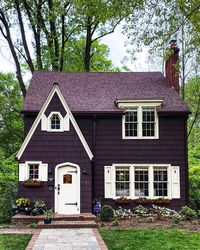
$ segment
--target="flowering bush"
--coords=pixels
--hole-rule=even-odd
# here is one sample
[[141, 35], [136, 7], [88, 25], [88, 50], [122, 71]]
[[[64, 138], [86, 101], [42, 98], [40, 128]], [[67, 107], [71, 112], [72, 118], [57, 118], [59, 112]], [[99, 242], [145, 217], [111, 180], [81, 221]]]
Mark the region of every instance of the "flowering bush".
[[121, 207], [118, 208], [120, 209], [114, 210], [114, 217], [123, 218], [121, 219], [126, 218], [130, 218], [134, 215], [133, 214], [130, 209], [125, 209]]
[[178, 214], [176, 211], [168, 208], [158, 206], [154, 205], [153, 206], [154, 212], [163, 217], [173, 217], [173, 216]]
[[16, 200], [16, 205], [19, 206], [25, 206], [23, 207], [28, 206], [30, 205], [30, 200], [27, 198], [20, 198]]
[[172, 225], [180, 225], [183, 219], [181, 215], [177, 213], [172, 216], [172, 222], [171, 220]]
[[141, 215], [146, 214], [149, 212], [148, 208], [143, 207], [145, 206], [140, 205], [138, 206], [136, 206], [135, 210], [134, 208], [134, 212]]

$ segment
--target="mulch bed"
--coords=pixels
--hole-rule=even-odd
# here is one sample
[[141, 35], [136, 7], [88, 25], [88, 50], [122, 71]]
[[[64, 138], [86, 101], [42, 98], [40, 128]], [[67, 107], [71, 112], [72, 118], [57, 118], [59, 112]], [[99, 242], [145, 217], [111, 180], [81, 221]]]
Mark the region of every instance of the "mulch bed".
[[[175, 224], [172, 224], [172, 219], [170, 218], [164, 218], [160, 220], [156, 220], [153, 222], [148, 222], [150, 223], [144, 222], [139, 222], [134, 218], [131, 218], [127, 219], [117, 219], [119, 221], [119, 225], [117, 226], [112, 226], [112, 223], [115, 219], [111, 221], [107, 222], [103, 222], [103, 227], [104, 226], [107, 228], [113, 228], [124, 229], [128, 228], [141, 229], [159, 229], [157, 228], [164, 229], [172, 229], [176, 228], [177, 229], [181, 229], [189, 231], [200, 231], [200, 220], [190, 221], [182, 221], [180, 225]], [[98, 222], [99, 227], [101, 227], [102, 225], [102, 223], [99, 219]]]

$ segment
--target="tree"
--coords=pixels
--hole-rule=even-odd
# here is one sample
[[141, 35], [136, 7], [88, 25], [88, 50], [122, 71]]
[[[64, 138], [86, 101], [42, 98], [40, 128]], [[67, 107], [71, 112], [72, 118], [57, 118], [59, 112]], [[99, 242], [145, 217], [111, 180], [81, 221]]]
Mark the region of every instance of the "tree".
[[[176, 1], [177, 0], [163, 1], [152, 0], [145, 3], [144, 8], [137, 13], [133, 13], [128, 23], [124, 28], [124, 31], [127, 35], [133, 47], [132, 54], [134, 56], [136, 51], [143, 47], [143, 45], [149, 46], [150, 50], [150, 59], [160, 58], [161, 64], [164, 65], [168, 44], [170, 40], [176, 38], [180, 47], [180, 75], [182, 86], [182, 96], [185, 97], [185, 88], [186, 80], [197, 72], [198, 72], [200, 55], [199, 50], [200, 44], [199, 40], [200, 33], [199, 26], [193, 20], [198, 20], [200, 4], [195, 1], [186, 1], [182, 0]], [[137, 23], [136, 22], [139, 15], [140, 17]], [[164, 72], [164, 67], [161, 68]]]
[[[0, 31], [2, 35], [6, 40], [8, 44], [16, 66], [16, 74], [24, 97], [27, 94], [22, 72], [22, 65], [27, 67], [32, 72], [35, 70], [46, 70], [63, 71], [65, 62], [69, 59], [67, 51], [71, 50], [74, 39], [77, 40], [81, 37], [85, 37], [84, 46], [84, 52], [81, 59], [84, 63], [84, 71], [91, 71], [91, 61], [94, 61], [96, 50], [96, 42], [103, 37], [112, 33], [122, 20], [126, 18], [136, 9], [142, 6], [143, 0], [127, 1], [129, 0], [113, 0], [109, 1], [101, 0], [96, 1], [92, 0], [87, 1], [79, 0], [72, 0], [68, 1], [60, 0], [13, 0], [2, 0], [0, 6]], [[14, 33], [19, 30], [19, 33], [16, 40]], [[32, 38], [30, 43], [28, 36]], [[48, 57], [48, 63], [45, 62]]]
[[17, 82], [14, 78], [14, 74], [4, 74], [0, 73], [0, 118], [1, 122], [0, 131], [0, 143], [2, 151], [4, 155], [5, 159], [10, 156], [16, 153], [20, 146], [23, 140], [23, 125], [21, 113], [22, 103], [22, 96]]

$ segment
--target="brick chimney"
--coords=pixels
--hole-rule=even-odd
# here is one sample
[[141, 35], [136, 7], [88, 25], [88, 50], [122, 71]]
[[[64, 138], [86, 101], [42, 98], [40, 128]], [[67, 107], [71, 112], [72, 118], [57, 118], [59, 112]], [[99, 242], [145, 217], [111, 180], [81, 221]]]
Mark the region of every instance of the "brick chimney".
[[179, 93], [180, 88], [179, 81], [179, 67], [178, 63], [179, 59], [179, 49], [177, 46], [177, 41], [175, 40], [171, 40], [169, 44], [170, 44], [170, 49], [171, 53], [170, 56], [166, 62], [165, 67], [165, 75], [169, 82], [170, 86], [175, 88], [175, 90]]

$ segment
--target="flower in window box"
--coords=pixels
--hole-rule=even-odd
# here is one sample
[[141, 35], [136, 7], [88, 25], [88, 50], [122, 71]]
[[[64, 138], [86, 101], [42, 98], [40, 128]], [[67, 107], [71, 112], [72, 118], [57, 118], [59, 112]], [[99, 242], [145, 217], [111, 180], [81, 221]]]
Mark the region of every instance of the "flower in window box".
[[42, 186], [43, 182], [42, 184], [42, 181], [29, 178], [30, 179], [25, 180], [23, 183], [24, 186], [31, 187], [38, 187]]
[[164, 204], [169, 204], [170, 203], [170, 199], [163, 198], [159, 198], [154, 200], [153, 199], [153, 203], [158, 205], [161, 204], [166, 205]]
[[115, 200], [117, 202], [115, 203], [122, 204], [129, 204], [133, 201], [132, 200], [127, 198], [128, 197], [121, 197]]
[[146, 197], [143, 197], [139, 198], [133, 201], [137, 204], [151, 204], [152, 202], [152, 200], [150, 199], [144, 198]]

